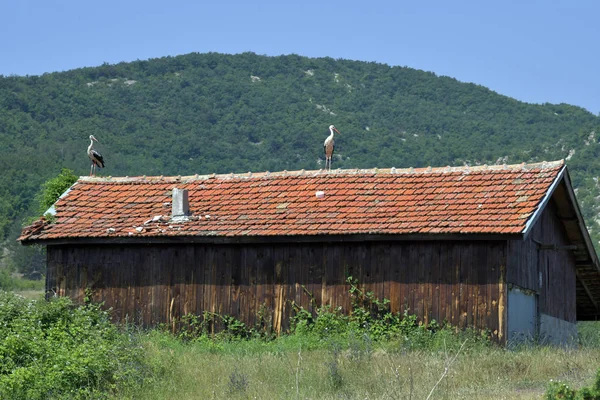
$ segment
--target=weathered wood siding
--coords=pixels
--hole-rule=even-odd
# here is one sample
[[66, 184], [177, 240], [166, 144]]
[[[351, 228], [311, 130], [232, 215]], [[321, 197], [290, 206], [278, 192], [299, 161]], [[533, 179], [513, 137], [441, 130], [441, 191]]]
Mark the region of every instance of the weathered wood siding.
[[539, 312], [571, 322], [576, 322], [576, 272], [575, 259], [568, 249], [542, 249], [538, 244], [547, 245], [566, 246], [570, 244], [567, 238], [564, 226], [558, 218], [557, 209], [553, 201], [550, 201], [535, 225], [527, 239], [523, 241], [509, 241], [508, 246], [507, 271], [507, 282], [532, 291], [536, 293], [538, 297]]
[[503, 276], [506, 263], [506, 241], [455, 241], [391, 242], [374, 242], [237, 244], [93, 245], [47, 246], [48, 264], [47, 287], [60, 295], [82, 301], [86, 287], [93, 291], [93, 299], [113, 308], [115, 320], [127, 319], [149, 326], [159, 323], [168, 323], [184, 314], [208, 311], [232, 315], [251, 325], [257, 323], [257, 313], [263, 304], [271, 313], [275, 331], [288, 329], [293, 303], [312, 310], [309, 293], [313, 295], [317, 305], [328, 304], [349, 311], [350, 303], [346, 278], [351, 275], [380, 298], [389, 298], [393, 312], [401, 312], [407, 309], [427, 323], [432, 320], [447, 321], [456, 326], [489, 329], [501, 341], [503, 334]]

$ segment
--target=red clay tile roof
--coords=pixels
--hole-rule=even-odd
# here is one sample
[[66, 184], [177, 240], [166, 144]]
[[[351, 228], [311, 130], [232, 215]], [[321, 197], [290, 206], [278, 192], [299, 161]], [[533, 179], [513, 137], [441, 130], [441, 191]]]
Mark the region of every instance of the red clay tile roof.
[[[41, 221], [24, 229], [20, 241], [76, 238], [150, 237], [181, 236], [216, 236], [220, 237], [253, 236], [365, 234], [459, 234], [476, 233], [497, 234], [522, 233], [564, 167], [563, 161], [547, 163], [484, 167], [367, 170], [307, 171], [253, 174], [180, 177], [92, 178], [82, 177], [55, 205], [56, 219], [52, 224]], [[182, 222], [171, 221], [171, 192], [173, 188], [188, 189], [191, 217]], [[316, 198], [317, 191], [324, 191], [324, 198]]]

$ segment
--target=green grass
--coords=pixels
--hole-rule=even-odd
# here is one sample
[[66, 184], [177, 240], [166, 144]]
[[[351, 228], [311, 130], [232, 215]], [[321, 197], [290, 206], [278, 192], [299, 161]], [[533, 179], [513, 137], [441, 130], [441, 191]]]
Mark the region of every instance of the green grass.
[[45, 280], [31, 280], [12, 275], [6, 268], [0, 268], [0, 290], [11, 291], [24, 296], [30, 299], [38, 298], [44, 292], [45, 286]]
[[44, 292], [43, 288], [39, 289], [17, 289], [11, 290], [11, 292], [24, 298], [28, 300], [38, 300], [43, 298]]
[[443, 346], [433, 350], [409, 350], [400, 342], [371, 343], [359, 338], [349, 338], [332, 341], [298, 335], [267, 342], [256, 340], [231, 342], [203, 340], [196, 342], [183, 342], [165, 333], [153, 331], [143, 335], [142, 342], [147, 359], [162, 374], [139, 389], [119, 392], [115, 398], [148, 399], [329, 399], [426, 399], [432, 391], [431, 399], [523, 399], [540, 398], [546, 390], [551, 379], [565, 381], [576, 388], [592, 384], [596, 372], [600, 366], [600, 348], [561, 349], [549, 347], [534, 347], [513, 351], [468, 341], [460, 351], [453, 341], [451, 350], [444, 350]]
[[29, 300], [33, 300], [40, 299], [44, 293], [45, 287], [45, 279], [37, 280], [31, 280], [16, 276], [10, 272], [7, 268], [0, 268], [0, 290], [10, 291]]
[[[532, 345], [510, 351], [492, 344], [474, 332], [457, 333], [450, 327], [431, 329], [404, 321], [391, 335], [372, 336], [372, 330], [332, 329], [348, 318], [323, 312], [313, 325], [299, 324], [296, 333], [271, 340], [260, 337], [257, 330], [246, 331], [251, 339], [236, 339], [237, 324], [230, 324], [236, 329], [220, 333], [218, 339], [212, 339], [207, 334], [175, 336], [159, 329], [146, 331], [130, 326], [113, 326], [108, 313], [100, 310], [99, 305], [77, 306], [63, 298], [50, 301], [31, 301], [0, 290], [0, 396], [15, 399], [57, 398], [156, 399], [425, 399], [537, 399], [545, 394], [551, 381], [561, 381], [576, 389], [591, 387], [600, 365], [600, 323], [579, 324], [581, 347], [565, 349]], [[346, 326], [357, 328], [351, 321]]]
[[579, 342], [584, 346], [588, 348], [600, 348], [600, 322], [594, 321], [587, 321], [578, 323], [578, 332]]
[[57, 398], [156, 399], [454, 399], [538, 399], [546, 393], [551, 382], [563, 381], [571, 388], [591, 387], [600, 366], [600, 322], [579, 323], [580, 346], [576, 348], [560, 348], [530, 345], [508, 351], [491, 343], [481, 334], [470, 331], [458, 333], [451, 327], [424, 327], [409, 316], [397, 321], [387, 316], [383, 319], [395, 323], [386, 325], [359, 311], [354, 318], [365, 318], [369, 325], [363, 329], [352, 318], [322, 310], [310, 325], [308, 317], [297, 319], [296, 333], [268, 341], [257, 329], [242, 330], [235, 321], [225, 318], [229, 325], [216, 339], [210, 338], [201, 319], [188, 319], [188, 331], [178, 337], [159, 329], [145, 331], [132, 326], [116, 326], [110, 323], [110, 315], [97, 305], [76, 306], [64, 297], [50, 301], [30, 301], [12, 293], [0, 291], [0, 395], [13, 399]]

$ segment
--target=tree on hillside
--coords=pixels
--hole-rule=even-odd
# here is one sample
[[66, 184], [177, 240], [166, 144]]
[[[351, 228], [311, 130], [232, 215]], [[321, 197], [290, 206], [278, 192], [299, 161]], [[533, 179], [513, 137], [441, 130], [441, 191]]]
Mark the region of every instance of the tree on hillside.
[[60, 196], [76, 182], [78, 178], [71, 169], [63, 168], [59, 175], [45, 182], [37, 196], [38, 208], [40, 214], [45, 213], [58, 200]]
[[[9, 262], [5, 263], [11, 270], [18, 272], [29, 278], [38, 279], [45, 274], [46, 265], [45, 254], [45, 248], [39, 245], [23, 246], [14, 241], [10, 241], [7, 246], [8, 252], [11, 256]], [[63, 168], [59, 174], [44, 183], [36, 196], [38, 215], [44, 214], [59, 198], [59, 197], [77, 181], [77, 177], [71, 169]], [[18, 236], [21, 226], [18, 224], [14, 224], [14, 235]], [[26, 225], [38, 216], [32, 217], [26, 218]]]

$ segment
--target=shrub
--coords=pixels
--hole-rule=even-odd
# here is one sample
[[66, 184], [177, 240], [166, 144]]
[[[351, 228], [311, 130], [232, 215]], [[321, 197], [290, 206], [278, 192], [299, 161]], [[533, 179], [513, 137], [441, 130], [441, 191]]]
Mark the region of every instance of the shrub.
[[595, 383], [590, 387], [584, 387], [577, 391], [571, 388], [567, 384], [563, 382], [551, 381], [546, 392], [545, 397], [548, 400], [600, 400], [600, 368], [596, 374]]
[[193, 314], [187, 314], [181, 317], [176, 323], [179, 329], [177, 335], [180, 339], [187, 340], [196, 340], [202, 338], [210, 337], [228, 340], [247, 339], [251, 337], [257, 336], [257, 330], [248, 328], [243, 322], [234, 317], [206, 311], [201, 317]]
[[350, 276], [347, 280], [350, 286], [349, 292], [352, 308], [350, 314], [346, 315], [341, 308], [333, 308], [326, 306], [314, 307], [314, 314], [299, 306], [295, 306], [296, 315], [292, 319], [292, 333], [304, 335], [314, 335], [322, 340], [334, 337], [342, 337], [349, 340], [356, 337], [361, 337], [376, 341], [387, 340], [396, 342], [398, 348], [403, 350], [414, 349], [452, 349], [457, 350], [465, 339], [469, 339], [471, 347], [475, 344], [486, 346], [490, 344], [488, 332], [479, 332], [471, 329], [459, 332], [448, 325], [440, 325], [437, 321], [433, 320], [426, 325], [421, 323], [415, 315], [406, 310], [401, 314], [391, 312], [388, 299], [379, 300], [372, 292], [362, 290], [355, 279]]
[[39, 205], [39, 212], [42, 213], [46, 212], [59, 198], [64, 192], [76, 182], [78, 178], [71, 169], [63, 168], [60, 174], [44, 183], [41, 190], [38, 194], [36, 199]]
[[0, 337], [4, 339], [0, 343], [0, 398], [21, 399], [103, 398], [114, 388], [137, 384], [146, 375], [140, 350], [130, 335], [120, 332], [110, 321], [109, 313], [101, 310], [97, 305], [74, 306], [68, 298], [59, 298], [48, 301], [28, 301], [12, 293], [0, 292]]
[[[311, 312], [291, 301], [295, 314], [291, 318], [290, 334], [302, 337], [312, 345], [318, 342], [325, 343], [344, 342], [358, 344], [356, 338], [370, 346], [373, 341], [391, 340], [399, 351], [412, 349], [457, 350], [465, 340], [469, 339], [470, 347], [477, 345], [486, 346], [490, 344], [488, 333], [474, 330], [457, 331], [449, 326], [443, 326], [433, 319], [427, 326], [419, 322], [417, 317], [406, 310], [401, 314], [391, 312], [388, 299], [380, 300], [372, 293], [362, 290], [354, 278], [348, 277], [352, 308], [350, 314], [344, 313], [341, 307], [334, 308], [328, 305], [318, 306], [311, 293], [305, 290], [311, 299]], [[248, 327], [241, 321], [231, 316], [205, 311], [201, 316], [192, 314], [184, 315], [170, 327], [165, 326], [163, 330], [170, 330], [177, 327], [177, 337], [186, 341], [207, 342], [215, 339], [228, 341], [258, 338], [269, 341], [275, 338], [268, 326], [271, 320], [262, 306], [257, 316], [258, 321], [256, 327]]]
[[561, 382], [551, 382], [546, 393], [546, 399], [549, 400], [561, 399], [568, 400], [575, 400], [575, 391], [566, 384]]

